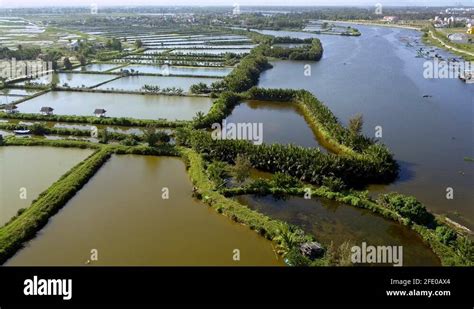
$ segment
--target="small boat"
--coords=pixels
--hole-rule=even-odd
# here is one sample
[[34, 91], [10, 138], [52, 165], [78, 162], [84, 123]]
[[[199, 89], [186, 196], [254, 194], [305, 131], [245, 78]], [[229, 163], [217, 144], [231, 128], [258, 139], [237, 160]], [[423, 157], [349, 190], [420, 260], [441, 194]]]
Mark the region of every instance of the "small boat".
[[15, 134], [22, 135], [28, 134], [32, 131], [29, 130], [15, 130], [13, 131]]

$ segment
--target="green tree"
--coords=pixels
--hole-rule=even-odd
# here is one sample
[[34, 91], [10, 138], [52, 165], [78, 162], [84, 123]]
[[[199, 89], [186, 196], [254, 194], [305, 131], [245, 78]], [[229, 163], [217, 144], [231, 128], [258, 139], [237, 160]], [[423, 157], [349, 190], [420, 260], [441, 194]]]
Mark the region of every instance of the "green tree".
[[250, 170], [252, 167], [250, 160], [246, 157], [244, 155], [238, 154], [235, 161], [235, 164], [232, 170], [233, 170], [233, 175], [237, 181], [242, 183], [243, 182], [250, 176]]
[[67, 57], [65, 58], [64, 59], [63, 64], [66, 70], [71, 70], [73, 66], [69, 58]]
[[143, 46], [143, 42], [140, 40], [136, 40], [135, 43], [135, 47], [138, 48], [144, 47]]
[[357, 114], [355, 115], [349, 119], [349, 129], [354, 135], [358, 135], [361, 134], [363, 125], [363, 117], [361, 114]]
[[85, 56], [82, 54], [81, 53], [78, 57], [79, 63], [80, 61], [81, 66], [83, 66], [87, 64], [87, 60]]
[[109, 140], [109, 136], [108, 131], [106, 128], [102, 130], [101, 131], [99, 135], [100, 136], [100, 140], [99, 142], [103, 144], [108, 144]]

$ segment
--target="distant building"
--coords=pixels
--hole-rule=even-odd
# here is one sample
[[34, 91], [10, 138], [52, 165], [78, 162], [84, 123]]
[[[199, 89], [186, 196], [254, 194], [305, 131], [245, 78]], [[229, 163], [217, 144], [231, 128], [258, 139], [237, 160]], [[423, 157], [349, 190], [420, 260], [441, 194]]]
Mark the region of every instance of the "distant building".
[[94, 114], [97, 117], [105, 117], [106, 111], [105, 109], [95, 109]]
[[398, 17], [396, 16], [384, 16], [383, 19], [384, 22], [396, 22], [398, 19]]
[[52, 115], [54, 110], [53, 108], [49, 107], [43, 107], [40, 109], [40, 113], [44, 115]]

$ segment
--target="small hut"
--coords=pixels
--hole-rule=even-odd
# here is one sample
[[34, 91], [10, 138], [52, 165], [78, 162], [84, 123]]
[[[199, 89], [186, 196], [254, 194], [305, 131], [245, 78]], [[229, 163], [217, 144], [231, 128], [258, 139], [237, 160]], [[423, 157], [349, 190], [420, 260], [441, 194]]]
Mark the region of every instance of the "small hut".
[[17, 108], [18, 107], [12, 104], [10, 104], [5, 107], [5, 112], [8, 114], [13, 114], [18, 112]]
[[97, 117], [105, 117], [106, 111], [105, 109], [95, 109], [94, 114]]
[[300, 247], [300, 253], [305, 256], [312, 260], [322, 256], [324, 254], [324, 250], [320, 243], [314, 242], [306, 242], [308, 243], [303, 243]]
[[52, 115], [54, 110], [53, 108], [49, 107], [43, 107], [40, 109], [40, 113], [44, 115]]

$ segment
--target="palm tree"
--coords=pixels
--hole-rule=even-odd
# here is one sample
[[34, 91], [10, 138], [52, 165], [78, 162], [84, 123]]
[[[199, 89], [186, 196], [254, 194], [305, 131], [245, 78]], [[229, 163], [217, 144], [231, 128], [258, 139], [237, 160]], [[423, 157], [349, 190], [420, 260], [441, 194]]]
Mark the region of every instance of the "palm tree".
[[302, 241], [302, 236], [301, 231], [294, 226], [283, 223], [280, 228], [278, 235], [273, 239], [278, 242], [277, 251], [284, 256], [292, 249], [298, 246]]

